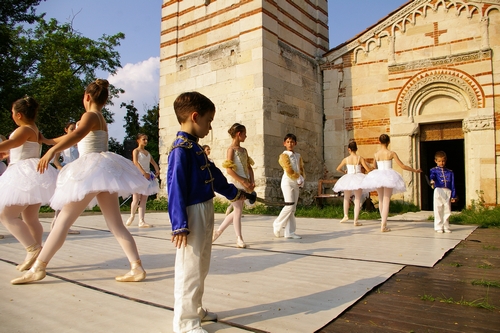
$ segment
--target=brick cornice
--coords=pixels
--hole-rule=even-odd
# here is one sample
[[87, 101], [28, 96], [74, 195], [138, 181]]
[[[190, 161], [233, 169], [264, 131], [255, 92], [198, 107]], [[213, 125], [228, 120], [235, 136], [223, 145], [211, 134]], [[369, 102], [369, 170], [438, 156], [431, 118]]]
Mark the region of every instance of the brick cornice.
[[479, 1], [463, 0], [414, 0], [401, 7], [398, 11], [390, 15], [354, 38], [336, 48], [332, 49], [324, 55], [326, 61], [331, 62], [345, 54], [358, 49], [368, 52], [368, 44], [375, 41], [379, 45], [381, 38], [394, 36], [396, 31], [404, 33], [408, 25], [416, 25], [419, 17], [426, 17], [429, 11], [437, 11], [439, 7], [445, 8], [448, 13], [458, 16], [464, 15], [470, 18], [473, 13], [478, 13], [483, 18], [488, 16], [491, 11], [495, 9], [500, 10], [500, 0], [483, 0]]

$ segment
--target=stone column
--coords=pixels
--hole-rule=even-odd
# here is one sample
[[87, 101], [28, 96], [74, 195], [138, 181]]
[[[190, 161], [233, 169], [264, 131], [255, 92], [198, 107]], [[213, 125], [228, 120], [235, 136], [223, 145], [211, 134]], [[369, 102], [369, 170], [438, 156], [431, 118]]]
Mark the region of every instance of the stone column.
[[480, 195], [488, 206], [496, 204], [496, 176], [495, 153], [495, 141], [494, 120], [494, 116], [474, 116], [464, 119], [463, 123], [465, 150], [466, 188], [467, 206], [473, 200], [478, 200]]

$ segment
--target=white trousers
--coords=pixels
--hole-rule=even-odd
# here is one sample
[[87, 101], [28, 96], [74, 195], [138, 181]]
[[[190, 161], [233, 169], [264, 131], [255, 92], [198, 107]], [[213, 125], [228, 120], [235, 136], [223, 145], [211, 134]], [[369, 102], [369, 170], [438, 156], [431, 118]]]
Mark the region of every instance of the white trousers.
[[281, 187], [283, 194], [285, 202], [294, 202], [294, 205], [284, 206], [279, 215], [275, 220], [273, 224], [274, 230], [280, 230], [285, 227], [284, 236], [285, 238], [296, 232], [296, 224], [295, 213], [298, 200], [299, 196], [299, 187], [296, 181], [286, 178], [282, 178]]
[[434, 191], [433, 203], [434, 207], [434, 228], [436, 231], [441, 230], [449, 230], [449, 218], [451, 214], [451, 190], [447, 188], [435, 188]]
[[213, 201], [212, 199], [205, 202], [193, 205], [187, 207], [188, 220], [188, 224], [190, 232], [187, 238], [187, 246], [177, 249], [175, 263], [174, 296], [175, 300], [174, 307], [173, 330], [176, 333], [181, 333], [186, 332], [201, 326], [201, 317], [205, 316], [205, 311], [202, 307], [202, 299], [204, 291], [204, 283], [209, 270], [210, 264], [212, 244], [212, 237], [214, 225], [214, 214]]

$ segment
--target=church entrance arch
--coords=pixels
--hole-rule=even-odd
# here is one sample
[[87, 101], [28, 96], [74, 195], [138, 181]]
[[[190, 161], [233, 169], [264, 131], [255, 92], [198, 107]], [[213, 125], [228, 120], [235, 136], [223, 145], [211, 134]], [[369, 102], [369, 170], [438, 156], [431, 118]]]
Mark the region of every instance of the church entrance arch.
[[[466, 200], [465, 193], [465, 162], [464, 137], [461, 120], [447, 123], [426, 124], [420, 125], [420, 165], [425, 175], [429, 176], [429, 170], [433, 167], [435, 167], [434, 156], [436, 152], [442, 150], [447, 154], [447, 162], [446, 167], [454, 171], [456, 192], [459, 199], [457, 203], [452, 204], [452, 210], [458, 211], [462, 210], [465, 205]], [[428, 185], [426, 181], [421, 181], [421, 210], [433, 210], [433, 189]]]
[[[399, 135], [405, 134], [406, 128], [410, 128], [412, 151], [410, 155], [417, 159], [425, 174], [429, 175], [429, 170], [435, 166], [434, 159], [435, 152], [441, 150], [445, 151], [448, 157], [447, 166], [455, 172], [455, 185], [459, 199], [457, 203], [451, 206], [453, 210], [461, 210], [466, 204], [466, 178], [465, 147], [467, 147], [469, 136], [464, 135], [463, 122], [468, 120], [472, 111], [483, 108], [485, 99], [483, 90], [474, 77], [462, 70], [451, 68], [432, 68], [423, 70], [412, 77], [404, 84], [397, 98], [395, 108], [395, 115], [400, 125], [390, 128], [396, 131], [403, 131]], [[421, 183], [415, 182], [414, 193], [420, 200], [421, 210], [433, 210], [433, 191], [422, 176]], [[404, 124], [412, 124], [405, 128]]]

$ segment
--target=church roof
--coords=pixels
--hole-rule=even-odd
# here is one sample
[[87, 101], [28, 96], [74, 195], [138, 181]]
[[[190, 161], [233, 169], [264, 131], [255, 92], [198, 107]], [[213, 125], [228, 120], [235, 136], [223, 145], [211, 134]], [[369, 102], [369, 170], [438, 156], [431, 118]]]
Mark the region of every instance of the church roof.
[[367, 40], [374, 37], [379, 33], [395, 22], [391, 18], [396, 14], [401, 11], [403, 15], [407, 12], [410, 12], [414, 10], [414, 8], [419, 6], [423, 3], [431, 1], [429, 0], [409, 0], [408, 2], [391, 12], [383, 18], [376, 23], [366, 29], [345, 42], [338, 45], [328, 51], [324, 56], [331, 60], [335, 59], [350, 51], [358, 46], [362, 44]]

